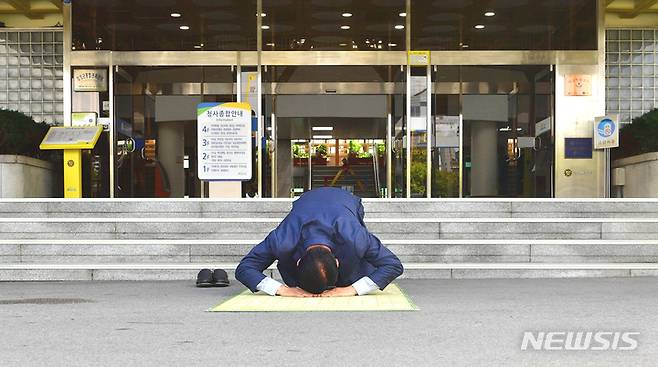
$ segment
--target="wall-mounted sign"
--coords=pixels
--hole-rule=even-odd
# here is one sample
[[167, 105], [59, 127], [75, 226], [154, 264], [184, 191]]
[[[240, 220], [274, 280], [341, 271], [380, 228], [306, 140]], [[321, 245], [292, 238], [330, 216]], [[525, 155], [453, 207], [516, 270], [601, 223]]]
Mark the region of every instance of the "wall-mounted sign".
[[618, 115], [608, 115], [601, 117], [596, 117], [594, 121], [594, 149], [601, 149], [614, 148], [619, 146], [619, 134]]
[[77, 92], [104, 92], [108, 90], [108, 76], [107, 69], [74, 69], [73, 74], [73, 89]]
[[208, 181], [227, 180], [235, 181], [240, 180], [250, 180], [252, 176], [252, 164], [251, 107], [249, 103], [202, 103], [197, 106], [197, 132], [198, 164], [197, 171], [199, 179]]
[[412, 50], [408, 51], [408, 64], [412, 66], [425, 66], [430, 65], [430, 51], [410, 51]]
[[565, 159], [592, 159], [593, 142], [593, 138], [565, 138], [564, 145], [564, 155]]
[[73, 127], [92, 126], [97, 126], [97, 116], [96, 112], [72, 112], [71, 124]]
[[573, 74], [565, 76], [565, 96], [592, 96], [592, 76], [585, 74]]

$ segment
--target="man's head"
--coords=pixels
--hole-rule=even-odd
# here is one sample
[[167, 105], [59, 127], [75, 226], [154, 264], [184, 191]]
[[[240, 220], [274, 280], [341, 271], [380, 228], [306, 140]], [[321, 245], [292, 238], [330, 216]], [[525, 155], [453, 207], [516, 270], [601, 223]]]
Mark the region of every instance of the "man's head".
[[334, 287], [338, 276], [338, 262], [331, 251], [330, 248], [324, 245], [311, 245], [298, 262], [298, 279], [300, 287], [310, 293], [319, 294], [326, 290]]

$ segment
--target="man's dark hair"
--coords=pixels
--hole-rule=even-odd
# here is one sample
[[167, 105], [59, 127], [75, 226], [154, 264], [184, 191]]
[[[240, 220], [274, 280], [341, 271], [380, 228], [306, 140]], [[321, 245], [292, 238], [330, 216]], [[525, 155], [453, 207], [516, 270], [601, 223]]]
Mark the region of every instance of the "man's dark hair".
[[298, 280], [300, 288], [314, 294], [319, 294], [330, 288], [335, 286], [338, 274], [338, 267], [334, 256], [331, 251], [324, 247], [315, 247], [307, 250], [300, 260], [298, 267]]

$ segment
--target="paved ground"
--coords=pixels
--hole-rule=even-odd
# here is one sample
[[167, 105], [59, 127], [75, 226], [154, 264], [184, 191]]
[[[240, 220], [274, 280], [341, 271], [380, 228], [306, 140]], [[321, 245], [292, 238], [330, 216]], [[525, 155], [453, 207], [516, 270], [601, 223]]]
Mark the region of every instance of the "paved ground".
[[[142, 283], [124, 282], [0, 283], [0, 366], [256, 366], [260, 365], [313, 366], [572, 366], [655, 366], [658, 356], [658, 280], [653, 278], [629, 279], [485, 280], [398, 281], [422, 310], [415, 312], [359, 313], [208, 313], [203, 311], [218, 301], [241, 290], [237, 285], [222, 289], [196, 289], [191, 283], [177, 282]], [[521, 351], [522, 332], [527, 330], [566, 331], [573, 330], [640, 331], [638, 350], [631, 351]]]

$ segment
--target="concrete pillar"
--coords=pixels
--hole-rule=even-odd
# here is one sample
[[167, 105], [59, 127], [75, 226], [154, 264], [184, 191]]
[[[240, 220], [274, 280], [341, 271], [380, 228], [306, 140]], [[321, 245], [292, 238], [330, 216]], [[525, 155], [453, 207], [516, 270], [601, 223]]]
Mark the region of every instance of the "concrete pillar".
[[498, 167], [497, 136], [498, 132], [496, 123], [492, 122], [472, 122], [471, 127], [471, 196], [498, 196]]
[[292, 155], [291, 140], [287, 139], [278, 139], [276, 148], [277, 152], [277, 189], [276, 197], [285, 198], [289, 198], [293, 183], [293, 160]]

